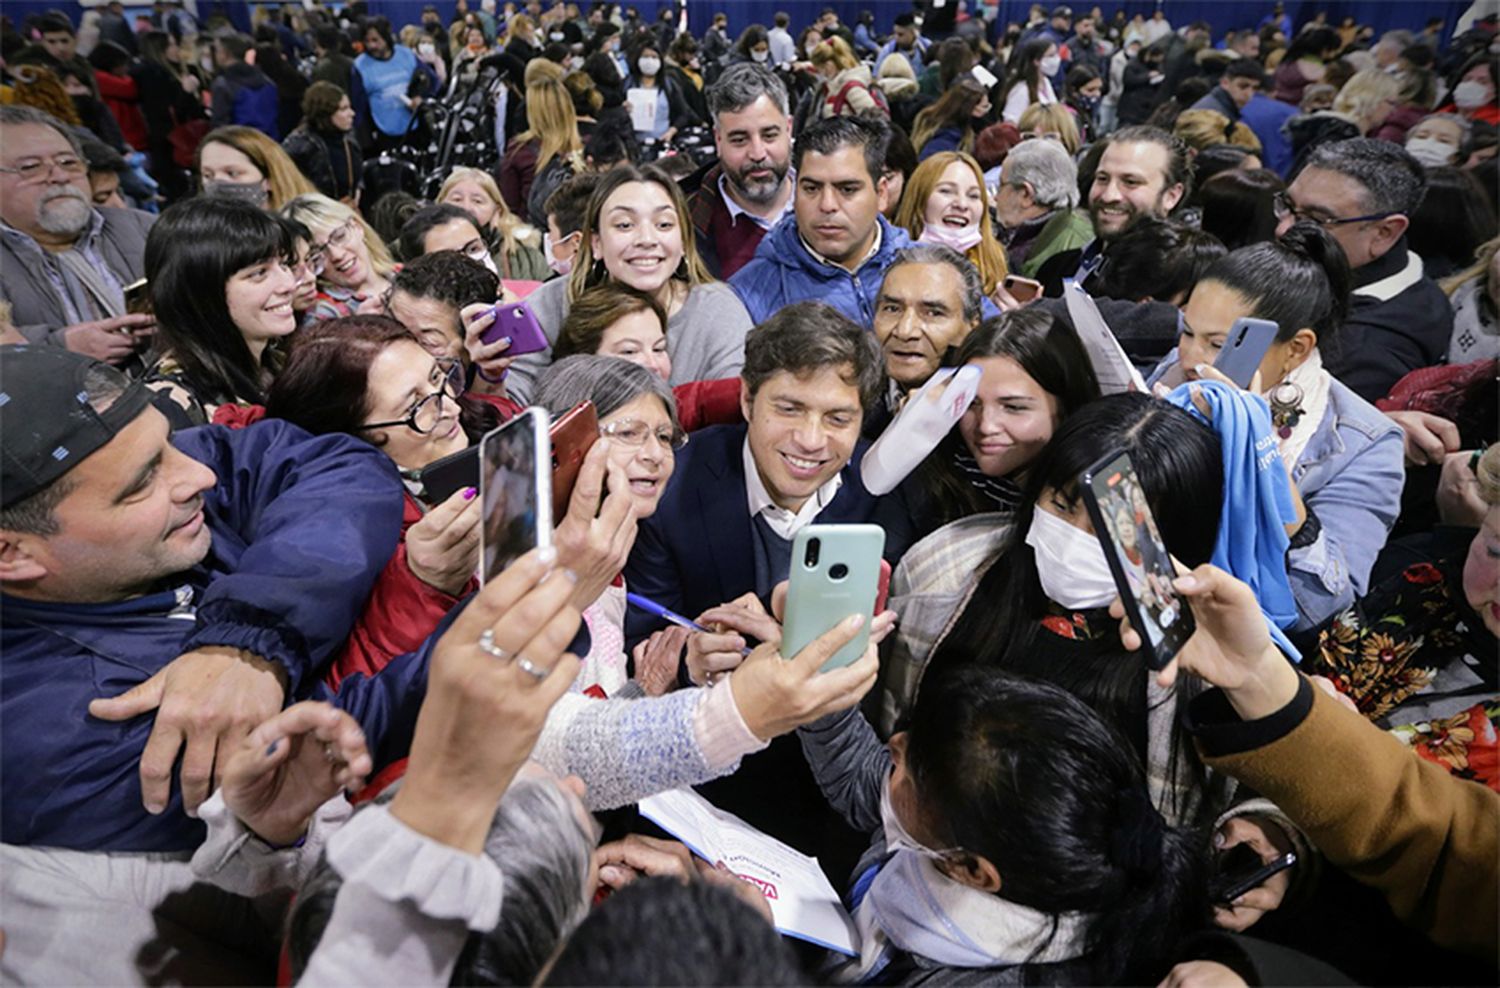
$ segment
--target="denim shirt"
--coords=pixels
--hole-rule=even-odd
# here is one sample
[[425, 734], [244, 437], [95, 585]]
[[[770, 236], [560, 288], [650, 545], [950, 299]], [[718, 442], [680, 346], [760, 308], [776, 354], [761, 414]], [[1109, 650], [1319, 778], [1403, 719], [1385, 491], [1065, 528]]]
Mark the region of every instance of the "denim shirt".
[[[1321, 530], [1311, 543], [1289, 550], [1287, 557], [1290, 581], [1300, 616], [1289, 631], [1296, 632], [1316, 628], [1367, 592], [1372, 566], [1399, 514], [1405, 474], [1402, 433], [1398, 425], [1335, 378], [1331, 382], [1326, 414], [1290, 472], [1309, 514], [1316, 515]], [[1175, 348], [1149, 378], [1152, 385], [1177, 364], [1178, 356]]]

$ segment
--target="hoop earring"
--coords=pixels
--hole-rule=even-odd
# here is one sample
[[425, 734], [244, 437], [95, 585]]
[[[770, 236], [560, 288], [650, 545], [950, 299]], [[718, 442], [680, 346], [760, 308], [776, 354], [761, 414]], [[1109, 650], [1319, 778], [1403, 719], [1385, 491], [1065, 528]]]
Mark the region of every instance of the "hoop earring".
[[1302, 404], [1304, 397], [1304, 390], [1297, 384], [1290, 381], [1284, 381], [1272, 389], [1268, 397], [1274, 429], [1282, 440], [1288, 439], [1303, 416]]

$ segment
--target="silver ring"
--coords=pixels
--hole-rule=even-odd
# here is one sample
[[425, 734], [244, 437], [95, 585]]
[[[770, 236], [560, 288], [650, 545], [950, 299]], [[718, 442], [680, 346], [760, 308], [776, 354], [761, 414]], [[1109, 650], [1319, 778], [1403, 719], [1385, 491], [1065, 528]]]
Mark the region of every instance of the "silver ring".
[[493, 629], [485, 629], [478, 640], [477, 645], [480, 649], [495, 658], [504, 661], [511, 658], [511, 654], [501, 647], [495, 644]]
[[539, 681], [545, 680], [549, 674], [549, 670], [542, 669], [536, 666], [523, 656], [518, 655], [516, 658], [516, 664], [518, 668], [530, 675]]

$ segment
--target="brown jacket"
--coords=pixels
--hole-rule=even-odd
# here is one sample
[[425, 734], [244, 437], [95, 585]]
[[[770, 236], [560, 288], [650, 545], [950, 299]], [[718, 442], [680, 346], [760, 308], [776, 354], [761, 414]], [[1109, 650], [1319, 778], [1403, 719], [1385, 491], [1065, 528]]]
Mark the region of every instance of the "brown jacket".
[[1383, 894], [1397, 917], [1438, 944], [1495, 962], [1500, 942], [1500, 794], [1480, 784], [1453, 777], [1436, 764], [1418, 758], [1405, 746], [1304, 679], [1297, 698], [1280, 712], [1255, 723], [1238, 722], [1221, 692], [1213, 690], [1196, 699], [1189, 717], [1205, 763], [1259, 791], [1298, 824], [1331, 864]]

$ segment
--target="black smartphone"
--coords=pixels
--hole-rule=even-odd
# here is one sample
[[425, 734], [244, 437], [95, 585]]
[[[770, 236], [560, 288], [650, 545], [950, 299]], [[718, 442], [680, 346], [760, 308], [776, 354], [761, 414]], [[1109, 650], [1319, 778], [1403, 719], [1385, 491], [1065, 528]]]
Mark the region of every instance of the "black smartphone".
[[1263, 862], [1259, 854], [1250, 845], [1242, 843], [1221, 855], [1215, 865], [1215, 873], [1209, 881], [1210, 900], [1215, 904], [1228, 906], [1241, 896], [1263, 884], [1275, 875], [1292, 867], [1297, 863], [1296, 853], [1288, 852], [1268, 862]]
[[1154, 670], [1166, 667], [1196, 630], [1191, 611], [1172, 586], [1176, 573], [1127, 452], [1122, 451], [1108, 456], [1083, 473], [1080, 487], [1097, 535], [1102, 545], [1131, 624], [1141, 636], [1148, 653], [1148, 663]]
[[420, 471], [420, 478], [428, 501], [432, 506], [445, 501], [460, 489], [467, 487], [478, 487], [480, 474], [479, 463], [479, 446], [475, 444], [431, 463]]

